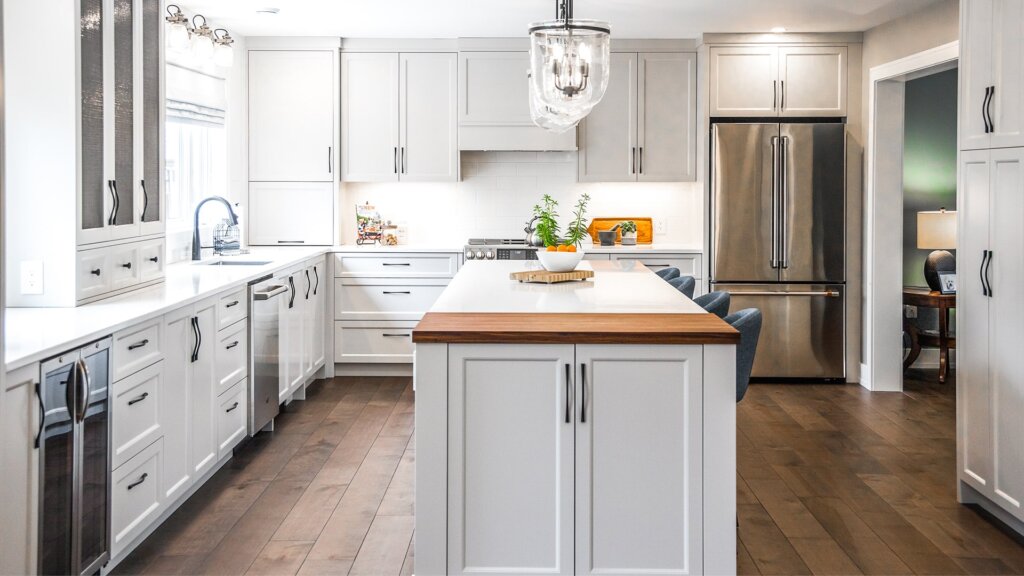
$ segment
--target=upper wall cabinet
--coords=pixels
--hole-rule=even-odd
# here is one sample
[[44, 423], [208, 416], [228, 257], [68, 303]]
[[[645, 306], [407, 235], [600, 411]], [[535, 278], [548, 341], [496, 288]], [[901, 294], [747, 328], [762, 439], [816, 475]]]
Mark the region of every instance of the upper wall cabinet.
[[973, 0], [961, 3], [960, 73], [961, 77], [960, 148], [965, 150], [1024, 146], [1024, 4], [1018, 0]]
[[842, 46], [781, 46], [758, 45], [754, 46], [718, 46], [710, 48], [710, 108], [712, 117], [842, 117], [847, 115], [847, 48]]
[[342, 180], [348, 182], [375, 182], [406, 181], [427, 182], [456, 181], [458, 176], [458, 151], [456, 114], [457, 62], [455, 53], [342, 53]]
[[580, 124], [579, 180], [583, 182], [613, 182], [646, 181], [650, 182], [693, 181], [696, 175], [695, 160], [696, 138], [696, 53], [614, 53], [608, 90], [602, 100]]
[[249, 54], [249, 180], [253, 182], [330, 182], [334, 180], [334, 77], [334, 53], [326, 50], [251, 50]]
[[460, 150], [576, 150], [576, 132], [572, 130], [558, 134], [536, 127], [531, 118], [528, 95], [528, 73], [530, 66], [528, 51], [466, 51], [459, 53], [459, 93], [458, 98], [459, 144]]

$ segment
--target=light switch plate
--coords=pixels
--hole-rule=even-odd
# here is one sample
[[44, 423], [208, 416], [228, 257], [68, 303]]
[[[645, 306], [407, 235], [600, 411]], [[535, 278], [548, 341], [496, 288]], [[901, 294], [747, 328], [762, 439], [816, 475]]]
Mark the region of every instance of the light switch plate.
[[21, 264], [21, 287], [21, 294], [26, 295], [39, 295], [43, 294], [43, 261], [23, 261]]
[[656, 218], [654, 221], [655, 234], [665, 234], [667, 231], [667, 226], [665, 218]]

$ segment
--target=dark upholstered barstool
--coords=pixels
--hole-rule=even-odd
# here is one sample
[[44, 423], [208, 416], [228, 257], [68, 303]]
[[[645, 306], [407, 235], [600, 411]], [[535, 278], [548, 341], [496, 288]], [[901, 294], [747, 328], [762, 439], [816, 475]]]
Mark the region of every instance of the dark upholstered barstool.
[[714, 291], [694, 298], [694, 302], [700, 306], [709, 313], [714, 314], [720, 318], [725, 318], [729, 311], [731, 297], [729, 293], [724, 291]]
[[747, 391], [762, 323], [762, 314], [760, 310], [753, 308], [748, 308], [727, 316], [723, 319], [739, 332], [741, 339], [736, 352], [736, 392], [737, 402], [741, 401]]
[[668, 281], [680, 276], [680, 270], [675, 267], [669, 267], [656, 271], [655, 273], [664, 280]]
[[696, 285], [696, 279], [691, 276], [680, 276], [669, 281], [669, 284], [671, 284], [681, 292], [692, 300]]

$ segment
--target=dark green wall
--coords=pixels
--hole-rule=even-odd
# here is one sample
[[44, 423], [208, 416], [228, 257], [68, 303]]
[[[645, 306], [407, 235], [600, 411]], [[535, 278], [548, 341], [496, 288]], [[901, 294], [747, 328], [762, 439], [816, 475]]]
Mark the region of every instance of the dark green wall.
[[905, 86], [904, 165], [904, 244], [903, 280], [905, 285], [924, 286], [923, 263], [931, 250], [918, 250], [916, 244], [917, 233], [916, 212], [944, 208], [956, 210], [957, 134], [957, 69], [906, 82]]

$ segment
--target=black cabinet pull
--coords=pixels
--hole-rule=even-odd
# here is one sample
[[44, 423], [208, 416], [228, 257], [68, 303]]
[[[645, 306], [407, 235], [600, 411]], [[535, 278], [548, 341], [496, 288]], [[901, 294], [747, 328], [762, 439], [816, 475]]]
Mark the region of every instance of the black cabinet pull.
[[988, 253], [988, 259], [985, 265], [984, 275], [986, 284], [988, 288], [988, 297], [992, 298], [994, 294], [989, 273], [992, 262], [994, 258], [994, 251], [989, 250]]
[[988, 250], [983, 250], [982, 259], [979, 266], [979, 275], [984, 297], [985, 296], [989, 296], [988, 289], [986, 284], [985, 275], [985, 266], [988, 256]]
[[643, 153], [644, 149], [641, 145], [641, 147], [639, 147], [639, 156], [638, 171], [639, 175], [644, 173], [643, 164]]
[[131, 351], [144, 347], [150, 342], [147, 338], [143, 340], [135, 343], [128, 346], [127, 349]]
[[318, 268], [317, 266], [314, 266], [313, 269], [316, 283], [315, 284], [313, 291], [314, 295], [317, 295], [319, 283]]
[[158, 263], [159, 261], [159, 257], [155, 256], [147, 259], [149, 260], [149, 261], [154, 263]]
[[392, 263], [386, 262], [381, 264], [383, 265], [381, 266], [401, 266], [406, 267], [411, 266], [411, 263]]
[[198, 322], [198, 317], [191, 317], [191, 323], [195, 340], [193, 351], [191, 357], [191, 362], [194, 363], [198, 361], [198, 357], [200, 337], [199, 333]]
[[140, 183], [143, 194], [143, 205], [142, 212], [139, 218], [144, 221], [146, 214], [148, 210], [149, 199], [145, 184], [145, 179], [141, 180], [140, 179]]
[[773, 112], [776, 109], [777, 105], [778, 96], [777, 85], [777, 80], [773, 80], [773, 103], [772, 108]]
[[411, 333], [385, 333], [381, 335], [384, 337], [411, 337]]
[[785, 87], [784, 80], [780, 80], [780, 104], [779, 108], [780, 112], [785, 110]]
[[332, 146], [328, 146], [328, 173], [331, 174], [333, 173], [333, 151]]
[[631, 172], [632, 174], [636, 174], [636, 161], [637, 149], [636, 147], [632, 147], [632, 151], [631, 158], [632, 162], [631, 167]]
[[586, 369], [586, 365], [585, 363], [581, 365], [581, 423], [586, 423], [587, 405], [587, 390]]
[[239, 407], [239, 402], [235, 401], [232, 406], [226, 409], [225, 412], [228, 413], [234, 410]]
[[571, 423], [572, 412], [571, 405], [571, 364], [565, 364], [566, 371], [565, 392], [566, 396], [565, 401], [565, 423], [567, 424]]
[[139, 478], [139, 479], [132, 483], [127, 486], [127, 489], [130, 490], [144, 483], [148, 477], [148, 473], [143, 473]]
[[277, 243], [280, 244], [303, 244], [306, 242], [303, 240], [278, 240]]
[[986, 110], [988, 118], [989, 128], [989, 133], [994, 133], [995, 131], [994, 119], [991, 111], [992, 103], [994, 100], [995, 91], [996, 87], [991, 85], [990, 91], [990, 95], [987, 104]]
[[398, 174], [398, 147], [395, 147], [394, 150], [394, 170], [393, 170], [395, 174]]
[[90, 271], [91, 274], [96, 276], [100, 276], [101, 274], [101, 269], [97, 268]]
[[235, 300], [225, 305], [225, 308], [231, 308], [239, 304], [240, 302], [237, 300]]
[[127, 406], [131, 406], [144, 400], [150, 395], [147, 391], [139, 396], [129, 401], [128, 400]]
[[234, 348], [238, 346], [240, 342], [236, 340], [236, 341], [233, 342], [225, 347], [225, 349], [229, 350]]
[[128, 262], [123, 264], [122, 263], [121, 267], [130, 270], [132, 267], [132, 263], [130, 262]]
[[117, 189], [117, 184], [116, 179], [111, 181], [111, 185], [113, 193], [114, 198], [114, 202], [113, 213], [111, 220], [111, 225], [115, 225], [117, 224], [116, 220], [119, 213], [119, 206], [120, 202], [119, 197], [119, 193]]
[[288, 307], [290, 309], [294, 307], [294, 302], [296, 294], [296, 290], [293, 276], [289, 276], [288, 280], [291, 292]]
[[308, 302], [309, 298], [310, 292], [312, 288], [312, 284], [309, 272], [309, 268], [305, 270], [305, 275], [307, 283], [307, 288], [305, 294], [305, 298]]
[[383, 294], [388, 295], [408, 295], [412, 293], [409, 291], [383, 291]]
[[403, 174], [407, 173], [405, 155], [405, 146], [401, 147], [401, 170]]
[[43, 396], [41, 392], [41, 385], [38, 381], [35, 385], [35, 392], [39, 401], [39, 420], [37, 432], [34, 443], [34, 448], [39, 448], [40, 444], [40, 440], [44, 425], [46, 410]]
[[112, 205], [111, 206], [111, 210], [107, 220], [107, 224], [112, 226], [114, 224], [116, 213], [116, 202], [117, 202], [115, 189], [114, 188], [113, 180], [108, 180], [107, 184], [108, 188], [108, 192], [110, 193]]
[[988, 114], [988, 105], [990, 97], [991, 97], [992, 87], [986, 87], [981, 109], [982, 117], [984, 125], [984, 133], [987, 134], [991, 132], [991, 128], [989, 123]]

